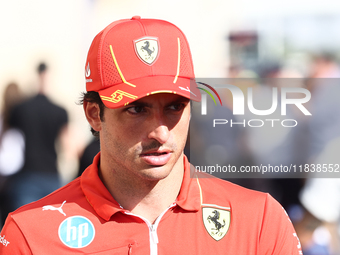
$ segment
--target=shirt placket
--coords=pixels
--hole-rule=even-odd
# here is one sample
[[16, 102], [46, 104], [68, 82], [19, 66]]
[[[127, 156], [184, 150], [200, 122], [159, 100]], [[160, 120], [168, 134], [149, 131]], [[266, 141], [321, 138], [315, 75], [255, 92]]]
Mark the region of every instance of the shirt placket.
[[167, 211], [171, 208], [177, 205], [175, 204], [177, 203], [173, 203], [164, 211], [159, 215], [154, 223], [150, 223], [150, 221], [143, 217], [132, 213], [128, 211], [125, 211], [124, 213], [138, 218], [142, 220], [147, 224], [149, 231], [150, 251], [150, 255], [158, 255], [158, 243], [159, 243], [157, 231], [158, 226], [162, 218]]

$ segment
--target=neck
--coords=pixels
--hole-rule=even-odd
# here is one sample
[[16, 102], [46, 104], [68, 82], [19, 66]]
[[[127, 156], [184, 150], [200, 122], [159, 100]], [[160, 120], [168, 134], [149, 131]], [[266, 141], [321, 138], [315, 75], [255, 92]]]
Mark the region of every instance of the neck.
[[168, 176], [160, 180], [148, 180], [140, 178], [134, 178], [128, 175], [124, 176], [117, 175], [113, 168], [107, 171], [100, 170], [100, 176], [104, 184], [114, 198], [124, 209], [128, 210], [132, 213], [143, 217], [147, 219], [151, 222], [154, 222], [161, 213], [168, 208], [171, 204], [175, 202], [180, 190], [183, 178], [184, 171], [183, 154], [176, 163]]
[[38, 93], [41, 94], [45, 94], [46, 80], [46, 73], [42, 73], [41, 75], [40, 73], [38, 84], [39, 88], [38, 89]]

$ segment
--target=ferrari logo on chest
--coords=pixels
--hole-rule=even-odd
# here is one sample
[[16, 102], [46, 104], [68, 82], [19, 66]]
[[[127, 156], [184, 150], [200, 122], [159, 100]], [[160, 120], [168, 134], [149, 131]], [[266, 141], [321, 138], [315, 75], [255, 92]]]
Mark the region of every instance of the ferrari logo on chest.
[[217, 241], [221, 240], [226, 234], [229, 228], [230, 224], [230, 211], [226, 209], [222, 209], [211, 207], [204, 207], [202, 208], [203, 218], [203, 222], [206, 229], [210, 236]]
[[151, 65], [155, 62], [159, 54], [159, 47], [158, 38], [154, 37], [144, 37], [134, 41], [135, 50], [137, 55], [142, 62], [147, 63], [145, 64]]

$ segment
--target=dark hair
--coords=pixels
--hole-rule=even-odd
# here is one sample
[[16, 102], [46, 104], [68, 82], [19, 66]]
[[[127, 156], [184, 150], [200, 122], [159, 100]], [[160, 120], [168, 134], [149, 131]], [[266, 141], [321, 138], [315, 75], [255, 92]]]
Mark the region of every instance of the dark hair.
[[1, 111], [2, 117], [2, 128], [0, 128], [0, 145], [2, 139], [5, 132], [6, 131], [11, 127], [10, 118], [12, 111], [24, 98], [21, 90], [17, 83], [13, 82], [11, 82], [6, 86], [4, 92], [3, 91], [2, 109], [2, 113]]
[[40, 74], [47, 70], [47, 65], [43, 62], [41, 63], [40, 63], [37, 69], [38, 74]]
[[[82, 98], [81, 98], [79, 103], [82, 104], [86, 101], [87, 102], [95, 103], [98, 104], [100, 111], [100, 120], [103, 121], [104, 121], [104, 112], [105, 106], [102, 101], [100, 97], [98, 92], [90, 91], [88, 92], [86, 92], [82, 93]], [[91, 126], [91, 129], [92, 135], [98, 138], [99, 138], [99, 131], [95, 131]]]

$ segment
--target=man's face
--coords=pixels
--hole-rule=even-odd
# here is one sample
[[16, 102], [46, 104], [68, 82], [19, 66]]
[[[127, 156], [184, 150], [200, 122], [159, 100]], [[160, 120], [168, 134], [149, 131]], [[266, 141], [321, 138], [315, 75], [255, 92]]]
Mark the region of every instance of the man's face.
[[183, 161], [182, 155], [187, 138], [190, 115], [190, 107], [189, 100], [178, 95], [161, 93], [145, 97], [119, 109], [110, 109], [106, 108], [104, 112], [104, 120], [101, 124], [100, 137], [102, 166], [119, 175], [129, 178], [140, 178], [148, 180], [160, 180], [168, 176], [168, 175], [174, 167], [183, 167], [182, 163]]

